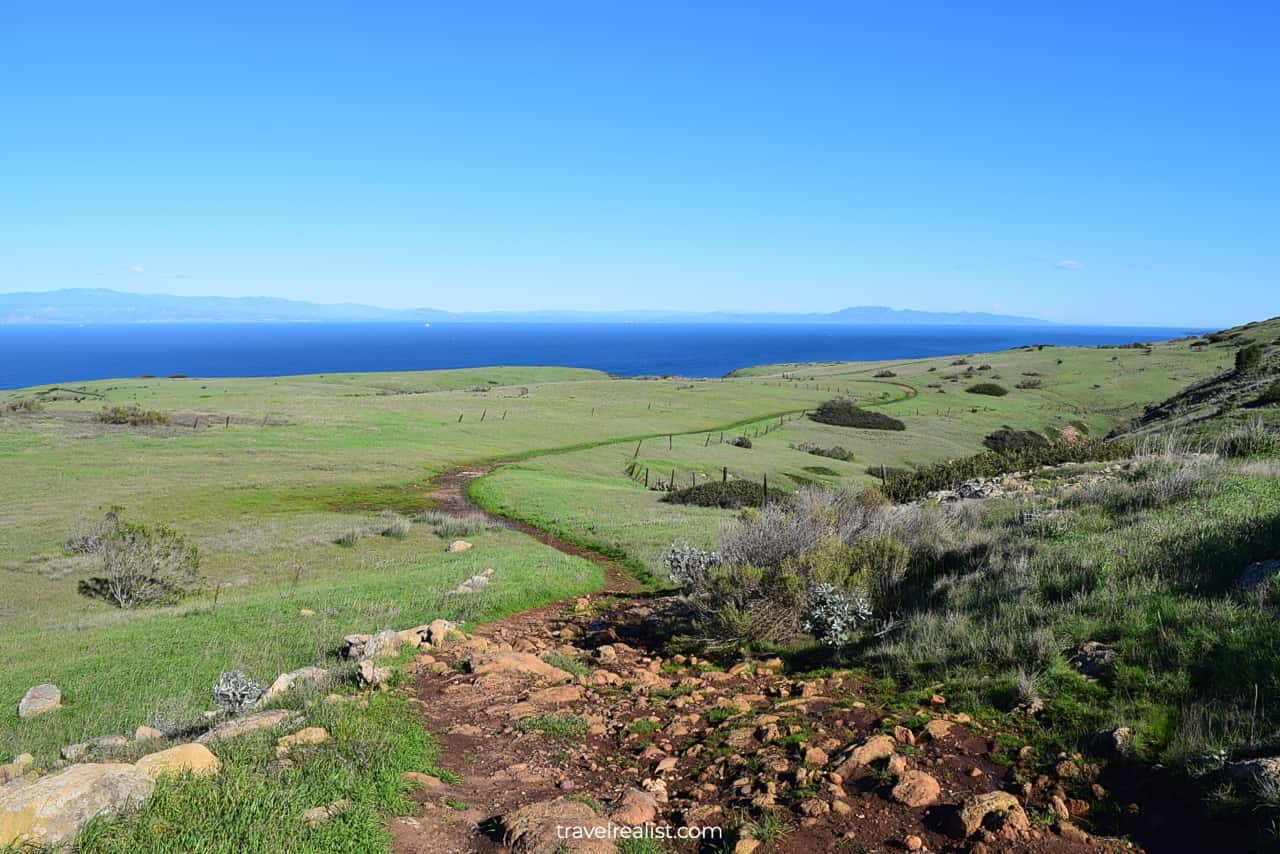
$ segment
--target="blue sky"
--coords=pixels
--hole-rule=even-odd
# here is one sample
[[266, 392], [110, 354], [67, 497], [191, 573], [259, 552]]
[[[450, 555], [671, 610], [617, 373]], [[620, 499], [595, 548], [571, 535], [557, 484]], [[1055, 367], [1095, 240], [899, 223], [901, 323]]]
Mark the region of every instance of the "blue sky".
[[187, 294], [256, 295], [461, 310], [661, 308], [810, 311], [870, 303], [922, 309], [1003, 311], [1063, 321], [1223, 325], [1280, 313], [1280, 139], [1280, 3], [808, 3], [800, 2], [488, 3], [89, 3], [12, 0], [0, 32], [0, 291], [87, 287]]

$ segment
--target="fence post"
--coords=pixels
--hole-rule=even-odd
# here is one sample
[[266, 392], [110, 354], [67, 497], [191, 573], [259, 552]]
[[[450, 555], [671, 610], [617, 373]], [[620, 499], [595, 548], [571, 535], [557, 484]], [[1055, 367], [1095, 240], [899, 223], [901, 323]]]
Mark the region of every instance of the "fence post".
[[727, 483], [727, 466], [722, 468], [722, 483]]
[[768, 489], [767, 472], [763, 477], [762, 500], [762, 508], [767, 507], [768, 505]]

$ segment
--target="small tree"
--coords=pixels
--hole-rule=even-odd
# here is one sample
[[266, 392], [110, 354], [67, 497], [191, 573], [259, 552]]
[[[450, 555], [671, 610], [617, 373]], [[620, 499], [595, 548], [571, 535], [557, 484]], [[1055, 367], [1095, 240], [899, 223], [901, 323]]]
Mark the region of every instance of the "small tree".
[[164, 525], [150, 526], [119, 521], [102, 541], [99, 551], [103, 575], [80, 582], [80, 592], [85, 595], [105, 599], [122, 608], [174, 602], [194, 592], [199, 584], [198, 570], [200, 559], [199, 550], [181, 535]]
[[1235, 355], [1235, 371], [1239, 374], [1245, 374], [1250, 372], [1260, 364], [1262, 356], [1262, 346], [1255, 342], [1240, 348]]

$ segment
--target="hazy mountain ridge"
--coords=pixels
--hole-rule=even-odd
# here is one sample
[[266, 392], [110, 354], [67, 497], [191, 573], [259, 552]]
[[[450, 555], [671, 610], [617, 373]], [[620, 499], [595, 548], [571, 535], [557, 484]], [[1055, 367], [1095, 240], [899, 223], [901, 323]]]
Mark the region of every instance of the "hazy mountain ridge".
[[874, 306], [852, 307], [829, 313], [728, 312], [632, 311], [529, 311], [451, 312], [432, 308], [392, 309], [351, 303], [323, 304], [268, 297], [195, 297], [128, 293], [104, 289], [67, 289], [45, 292], [21, 292], [0, 294], [0, 323], [144, 323], [349, 322], [520, 322], [525, 323], [604, 322], [807, 323], [932, 325], [1047, 325], [1047, 320], [982, 312], [929, 312]]

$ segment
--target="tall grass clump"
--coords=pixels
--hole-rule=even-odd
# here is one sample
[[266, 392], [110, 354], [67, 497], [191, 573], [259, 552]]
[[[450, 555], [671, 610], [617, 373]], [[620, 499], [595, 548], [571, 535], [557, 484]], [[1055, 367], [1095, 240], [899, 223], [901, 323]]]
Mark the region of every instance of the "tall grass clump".
[[96, 418], [99, 422], [114, 425], [145, 426], [164, 426], [170, 424], [170, 419], [164, 414], [156, 410], [147, 410], [136, 404], [125, 406], [105, 406], [97, 413]]

